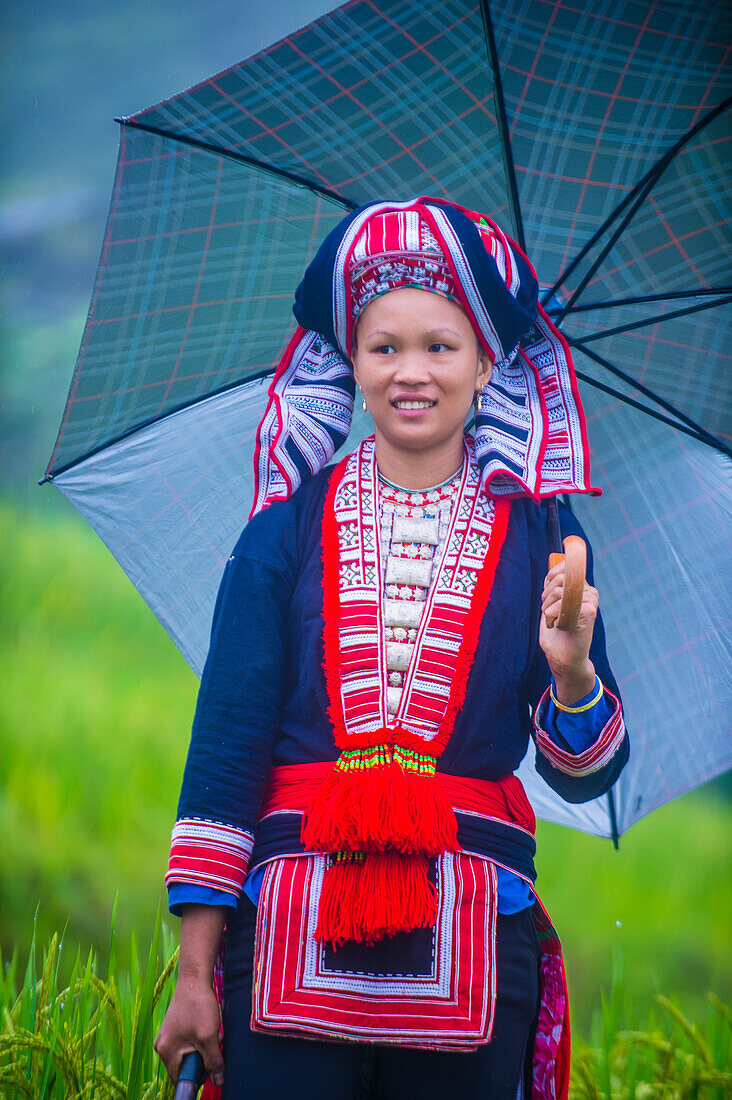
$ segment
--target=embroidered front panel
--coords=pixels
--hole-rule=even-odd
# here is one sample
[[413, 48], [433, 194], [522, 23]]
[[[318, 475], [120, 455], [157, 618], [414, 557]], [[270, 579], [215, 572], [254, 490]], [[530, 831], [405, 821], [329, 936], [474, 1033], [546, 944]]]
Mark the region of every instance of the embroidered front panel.
[[[388, 580], [379, 536], [378, 485], [373, 438], [365, 441], [348, 460], [333, 499], [338, 554], [340, 693], [347, 735], [365, 734], [386, 726], [398, 726], [426, 741], [434, 741], [442, 730], [462, 651], [472, 645], [471, 660], [477, 638], [467, 639], [466, 627], [478, 581], [491, 546], [497, 507], [503, 509], [491, 567], [494, 571], [507, 520], [507, 505], [496, 505], [480, 491], [480, 476], [470, 438], [466, 436], [466, 459], [442, 541], [430, 565], [428, 587], [424, 583], [427, 571], [410, 573], [413, 584]], [[388, 647], [393, 642], [411, 645], [408, 662], [405, 651]], [[434, 534], [427, 525], [420, 532], [426, 546]], [[398, 703], [392, 692], [393, 710], [389, 706], [389, 687], [401, 689]], [[390, 684], [389, 674], [398, 670], [401, 684]], [[426, 522], [435, 518], [427, 507], [419, 518]], [[418, 562], [405, 555], [404, 570]], [[400, 632], [387, 638], [386, 628]]]
[[490, 862], [467, 855], [447, 853], [436, 859], [435, 870], [439, 900], [434, 928], [413, 932], [401, 946], [401, 961], [395, 969], [388, 964], [389, 944], [332, 951], [314, 938], [327, 857], [313, 856], [272, 860], [266, 867], [258, 911], [254, 969], [253, 1030], [288, 1034], [303, 1034], [326, 1039], [356, 1040], [440, 1049], [470, 1049], [490, 1040], [494, 1017], [496, 984], [495, 945], [497, 906], [496, 871]]

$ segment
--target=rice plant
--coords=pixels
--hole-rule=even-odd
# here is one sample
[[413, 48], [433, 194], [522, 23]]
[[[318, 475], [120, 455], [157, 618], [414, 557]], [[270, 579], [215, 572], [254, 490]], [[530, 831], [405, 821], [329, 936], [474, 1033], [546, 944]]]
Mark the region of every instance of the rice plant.
[[615, 956], [610, 997], [602, 997], [601, 1012], [596, 1016], [591, 1045], [575, 1040], [573, 1044], [570, 1100], [728, 1100], [732, 1095], [732, 1070], [730, 1066], [732, 1018], [729, 1008], [712, 993], [707, 993], [707, 1014], [704, 1028], [687, 1018], [671, 999], [662, 995], [656, 996], [656, 1007], [644, 1029], [626, 1027], [624, 1022], [633, 1017], [624, 985], [622, 956]]
[[[67, 984], [62, 979], [63, 937], [52, 936], [39, 955], [35, 934], [24, 971], [20, 969], [17, 950], [8, 964], [0, 964], [0, 1096], [5, 1100], [171, 1100], [174, 1091], [153, 1051], [152, 1040], [171, 998], [178, 955], [172, 936], [158, 913], [146, 961], [141, 957], [133, 937], [129, 970], [117, 966], [115, 946], [116, 903], [105, 973], [101, 973], [96, 952], [76, 953]], [[596, 1014], [590, 1043], [574, 1038], [570, 1100], [731, 1100], [732, 1076], [729, 1062], [732, 1044], [732, 1012], [713, 994], [707, 994], [707, 1015], [703, 1023], [688, 1019], [672, 999], [658, 995], [656, 1007], [644, 1029], [627, 1027], [627, 1021], [634, 1021], [619, 956], [615, 961], [612, 986]]]
[[19, 975], [17, 951], [7, 966], [0, 966], [0, 1010], [3, 1019], [0, 1034], [0, 1097], [9, 1100], [169, 1100], [173, 1090], [152, 1048], [153, 1038], [171, 997], [178, 953], [171, 934], [161, 923], [159, 910], [147, 958], [144, 966], [133, 939], [131, 952], [132, 966], [128, 971], [116, 968], [113, 915], [109, 959], [105, 975], [100, 974], [93, 950], [85, 957], [78, 951], [66, 986], [59, 979], [63, 940], [54, 934], [44, 949], [40, 965], [34, 936], [25, 971]]

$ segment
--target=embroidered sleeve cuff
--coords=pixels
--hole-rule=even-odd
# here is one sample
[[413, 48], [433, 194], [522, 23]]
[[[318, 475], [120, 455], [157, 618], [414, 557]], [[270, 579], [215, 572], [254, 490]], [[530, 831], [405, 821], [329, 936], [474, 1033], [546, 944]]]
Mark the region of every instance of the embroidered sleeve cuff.
[[619, 699], [605, 687], [603, 697], [604, 701], [612, 707], [612, 712], [592, 744], [581, 752], [575, 754], [565, 750], [556, 744], [547, 731], [546, 726], [546, 712], [550, 699], [549, 688], [544, 692], [534, 713], [533, 721], [537, 748], [553, 767], [569, 775], [580, 777], [594, 773], [607, 765], [622, 744], [625, 732], [622, 709]]
[[180, 819], [173, 828], [168, 871], [165, 878], [166, 887], [178, 882], [225, 891], [238, 897], [241, 893], [249, 860], [253, 847], [253, 836], [248, 832], [226, 824], [198, 819]]
[[171, 914], [180, 917], [182, 913], [182, 907], [190, 903], [202, 905], [217, 906], [236, 908], [238, 900], [235, 895], [216, 889], [172, 881], [168, 887], [168, 906]]

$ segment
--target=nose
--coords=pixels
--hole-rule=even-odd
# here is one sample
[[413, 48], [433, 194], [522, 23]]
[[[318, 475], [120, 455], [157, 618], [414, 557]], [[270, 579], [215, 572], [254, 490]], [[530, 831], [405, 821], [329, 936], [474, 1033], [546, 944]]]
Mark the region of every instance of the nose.
[[399, 355], [393, 378], [395, 382], [405, 385], [418, 385], [428, 383], [431, 379], [431, 374], [429, 368], [429, 363], [422, 352], [415, 350], [413, 351], [406, 351]]

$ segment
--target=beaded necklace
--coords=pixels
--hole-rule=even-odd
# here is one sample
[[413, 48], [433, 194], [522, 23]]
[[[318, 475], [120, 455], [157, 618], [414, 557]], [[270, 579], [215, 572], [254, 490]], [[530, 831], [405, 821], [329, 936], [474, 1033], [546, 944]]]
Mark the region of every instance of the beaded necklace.
[[[454, 501], [462, 479], [462, 468], [440, 484], [421, 490], [410, 490], [397, 485], [379, 474], [379, 497], [380, 531], [385, 600], [383, 619], [386, 648], [387, 686], [387, 710], [392, 715], [397, 713], [401, 701], [403, 682], [411, 662], [426, 599], [435, 580], [434, 559], [439, 556], [448, 530]], [[405, 617], [416, 625], [405, 625]]]

